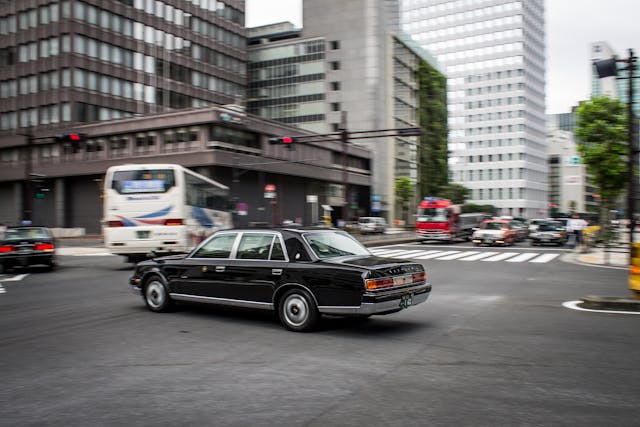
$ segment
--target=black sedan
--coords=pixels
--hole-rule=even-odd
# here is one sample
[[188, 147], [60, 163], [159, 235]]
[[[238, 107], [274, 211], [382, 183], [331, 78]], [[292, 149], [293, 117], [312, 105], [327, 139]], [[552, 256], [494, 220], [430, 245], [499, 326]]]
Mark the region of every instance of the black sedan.
[[18, 227], [10, 227], [0, 234], [0, 274], [15, 267], [26, 267], [34, 265], [43, 265], [50, 269], [54, 268], [56, 264], [55, 251], [56, 242], [54, 237], [49, 229], [45, 227], [31, 226], [22, 226]]
[[141, 294], [148, 308], [155, 312], [168, 311], [176, 301], [200, 302], [239, 307], [276, 310], [284, 327], [293, 331], [313, 330], [323, 314], [346, 316], [364, 316], [393, 313], [426, 301], [431, 290], [423, 265], [417, 263], [376, 257], [346, 232], [330, 229], [306, 228], [284, 228], [280, 229], [237, 229], [216, 232], [188, 254], [152, 259], [137, 264], [129, 284]]

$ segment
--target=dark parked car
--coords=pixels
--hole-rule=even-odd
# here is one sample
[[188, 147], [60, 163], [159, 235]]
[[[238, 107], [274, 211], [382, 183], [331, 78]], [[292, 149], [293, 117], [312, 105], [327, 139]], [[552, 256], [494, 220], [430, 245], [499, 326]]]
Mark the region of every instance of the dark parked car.
[[9, 227], [0, 236], [0, 273], [5, 272], [15, 267], [26, 267], [34, 265], [44, 265], [51, 269], [55, 268], [55, 249], [56, 245], [55, 238], [47, 227], [27, 226], [21, 226], [19, 227]]
[[312, 330], [317, 325], [322, 314], [349, 316], [364, 316], [393, 313], [425, 301], [431, 290], [423, 265], [414, 262], [376, 257], [346, 232], [338, 230], [303, 227], [276, 229], [240, 229], [219, 231], [211, 236], [187, 255], [170, 256], [144, 261], [136, 265], [130, 284], [143, 298], [149, 309], [158, 312], [169, 310], [175, 301], [200, 302], [239, 307], [276, 310], [284, 327], [294, 331]]

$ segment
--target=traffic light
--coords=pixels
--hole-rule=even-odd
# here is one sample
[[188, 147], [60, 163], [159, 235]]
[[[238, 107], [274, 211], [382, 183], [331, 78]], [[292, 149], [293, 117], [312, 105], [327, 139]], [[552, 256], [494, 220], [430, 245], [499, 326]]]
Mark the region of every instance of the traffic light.
[[288, 150], [292, 148], [294, 143], [295, 143], [295, 138], [291, 137], [271, 137], [273, 138], [269, 138], [269, 143], [272, 145], [277, 145], [281, 144], [287, 146]]
[[77, 133], [65, 133], [67, 134], [63, 134], [57, 135], [55, 137], [56, 141], [61, 142], [79, 143], [84, 141], [85, 138], [83, 134]]

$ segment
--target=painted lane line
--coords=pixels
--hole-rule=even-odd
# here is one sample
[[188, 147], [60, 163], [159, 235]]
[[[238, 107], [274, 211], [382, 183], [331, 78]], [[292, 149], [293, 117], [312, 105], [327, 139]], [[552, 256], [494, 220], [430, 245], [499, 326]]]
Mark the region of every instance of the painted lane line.
[[420, 256], [425, 255], [425, 251], [423, 250], [420, 250], [416, 251], [411, 251], [411, 253], [399, 254], [392, 257], [397, 258], [406, 259], [409, 258], [413, 258], [417, 256]]
[[1, 282], [17, 281], [21, 281], [21, 280], [29, 275], [28, 273], [26, 274], [22, 274], [18, 275], [5, 279], [1, 279]]
[[461, 258], [467, 256], [471, 256], [478, 253], [479, 252], [473, 251], [466, 251], [460, 253], [446, 256], [437, 258], [439, 260], [453, 260]]
[[6, 289], [0, 285], [0, 294], [6, 293]]
[[550, 261], [559, 256], [559, 254], [544, 254], [528, 262], [537, 263], [545, 263]]
[[404, 255], [410, 253], [415, 253], [419, 251], [413, 250], [408, 250], [404, 249], [406, 250], [397, 250], [389, 252], [384, 253], [381, 255], [379, 256], [390, 257], [394, 257]]
[[530, 252], [532, 253], [523, 253], [513, 258], [506, 260], [506, 262], [524, 262], [541, 254], [534, 252]]
[[401, 253], [406, 251], [407, 250], [389, 249], [382, 249], [384, 250], [378, 249], [371, 249], [370, 251], [376, 255], [383, 256], [387, 256], [391, 254]]
[[489, 262], [501, 261], [519, 254], [515, 252], [504, 252], [497, 255], [487, 258], [482, 259], [482, 261]]
[[481, 252], [481, 253], [460, 259], [460, 260], [465, 261], [473, 261], [480, 260], [480, 259], [492, 256], [499, 254], [498, 252]]
[[592, 312], [612, 314], [633, 314], [638, 315], [640, 312], [625, 311], [603, 310], [599, 310], [583, 308], [578, 305], [584, 302], [580, 300], [576, 301], [569, 301], [562, 303], [563, 306], [570, 309], [580, 311]]
[[445, 252], [440, 251], [436, 251], [436, 253], [429, 254], [420, 256], [415, 258], [421, 260], [437, 258], [437, 257], [460, 253], [459, 252], [461, 251], [443, 251]]

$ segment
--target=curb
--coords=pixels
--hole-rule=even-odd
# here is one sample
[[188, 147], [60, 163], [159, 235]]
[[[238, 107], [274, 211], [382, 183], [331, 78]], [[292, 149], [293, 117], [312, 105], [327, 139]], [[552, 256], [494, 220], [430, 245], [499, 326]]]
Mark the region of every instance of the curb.
[[582, 300], [581, 307], [589, 309], [600, 310], [632, 311], [640, 312], [640, 299], [636, 299], [620, 297], [599, 296], [591, 295], [586, 295]]

